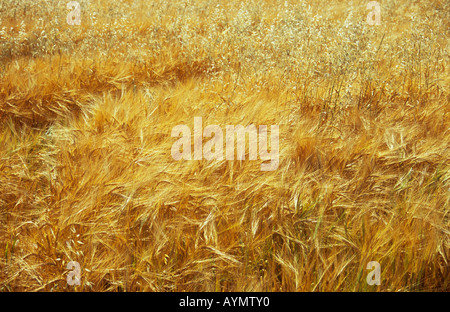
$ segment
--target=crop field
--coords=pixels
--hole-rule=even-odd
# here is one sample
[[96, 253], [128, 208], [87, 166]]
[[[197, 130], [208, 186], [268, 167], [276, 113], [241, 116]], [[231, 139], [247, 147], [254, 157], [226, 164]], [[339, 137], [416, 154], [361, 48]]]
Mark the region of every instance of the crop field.
[[32, 291], [229, 292], [367, 292], [450, 291], [450, 2], [445, 0], [412, 1], [314, 0], [157, 0], [153, 1], [123, 0], [1, 0], [0, 5], [0, 292]]

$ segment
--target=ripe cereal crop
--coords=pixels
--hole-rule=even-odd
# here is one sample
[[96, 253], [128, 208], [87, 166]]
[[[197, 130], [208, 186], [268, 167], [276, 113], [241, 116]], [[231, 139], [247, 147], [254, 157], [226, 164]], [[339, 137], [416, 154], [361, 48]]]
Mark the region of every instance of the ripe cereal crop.
[[[379, 0], [379, 23], [371, 22], [369, 1], [311, 0], [174, 0], [168, 1], [78, 0], [79, 8], [68, 6], [69, 1], [39, 0], [2, 0], [0, 4], [0, 291], [95, 291], [291, 292], [450, 291], [450, 148], [449, 1]], [[228, 125], [247, 127], [267, 126], [267, 142], [258, 145], [249, 132], [245, 152], [235, 157], [226, 147], [225, 130]], [[273, 146], [277, 138], [277, 166], [264, 172], [261, 145]], [[186, 129], [185, 158], [173, 158], [174, 144], [181, 138], [172, 136], [172, 129]], [[371, 261], [380, 264], [380, 283], [373, 285], [367, 281]], [[201, 144], [194, 137], [209, 126], [217, 138], [223, 128], [223, 138], [210, 144], [204, 132]], [[203, 127], [195, 131], [194, 119], [201, 116]], [[271, 137], [270, 126], [278, 126], [277, 137]], [[77, 283], [68, 283], [68, 276], [79, 275]], [[251, 142], [260, 149], [250, 156]]]

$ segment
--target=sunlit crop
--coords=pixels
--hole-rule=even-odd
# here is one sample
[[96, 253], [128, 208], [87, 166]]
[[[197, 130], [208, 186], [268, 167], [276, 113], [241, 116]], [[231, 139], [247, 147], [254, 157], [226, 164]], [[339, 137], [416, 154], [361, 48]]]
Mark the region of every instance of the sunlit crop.
[[[367, 24], [367, 1], [309, 0], [270, 1], [190, 0], [153, 1], [111, 0], [80, 1], [81, 25], [68, 25], [67, 1], [42, 0], [0, 1], [0, 291], [450, 291], [450, 184], [449, 1], [380, 0], [381, 24]], [[275, 171], [261, 171], [261, 160], [236, 160], [173, 160], [171, 129], [185, 123], [191, 130], [198, 115], [205, 125], [279, 125], [279, 165]], [[367, 284], [368, 262], [377, 261], [381, 267], [381, 285]], [[68, 285], [68, 262], [76, 261], [81, 267], [80, 285]]]

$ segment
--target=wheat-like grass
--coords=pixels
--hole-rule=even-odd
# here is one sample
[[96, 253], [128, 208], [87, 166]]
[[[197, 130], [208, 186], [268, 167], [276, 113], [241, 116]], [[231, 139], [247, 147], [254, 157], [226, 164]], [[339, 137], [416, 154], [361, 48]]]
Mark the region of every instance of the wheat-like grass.
[[[382, 25], [366, 25], [366, 1], [227, 1], [223, 0], [125, 1], [78, 1], [82, 7], [81, 26], [68, 26], [66, 1], [5, 0], [0, 5], [0, 291], [450, 291], [450, 226], [450, 150], [448, 22], [449, 1], [382, 1]], [[192, 129], [194, 116], [202, 116], [204, 125], [280, 125], [280, 165], [274, 172], [260, 172], [260, 161], [173, 161], [170, 151], [175, 140], [170, 135], [172, 127], [185, 123]], [[76, 260], [81, 266], [81, 286], [67, 285], [67, 262]], [[378, 261], [381, 265], [381, 286], [367, 285], [367, 262]]]

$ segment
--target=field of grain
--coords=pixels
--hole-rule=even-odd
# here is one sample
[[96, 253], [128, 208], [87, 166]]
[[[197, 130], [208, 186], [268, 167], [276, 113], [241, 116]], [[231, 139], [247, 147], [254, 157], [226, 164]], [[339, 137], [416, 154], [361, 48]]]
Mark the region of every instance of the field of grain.
[[[380, 26], [367, 23], [368, 1], [272, 0], [176, 0], [170, 1], [80, 0], [80, 25], [69, 25], [67, 1], [43, 0], [0, 1], [0, 291], [446, 291], [450, 291], [450, 80], [449, 69], [450, 1], [379, 0], [381, 15]], [[260, 171], [261, 160], [174, 160], [170, 151], [176, 139], [170, 136], [173, 127], [184, 124], [194, 129], [194, 117], [202, 117], [205, 125], [279, 125], [279, 165], [274, 171]], [[381, 264], [381, 285], [369, 285], [367, 279], [370, 261]], [[68, 284], [68, 263], [75, 260], [80, 266], [80, 285]]]

